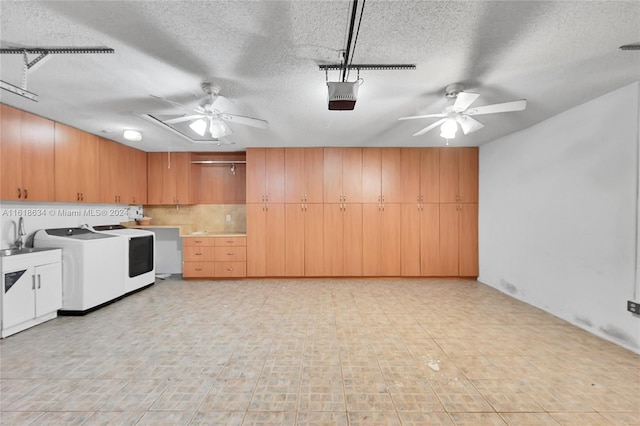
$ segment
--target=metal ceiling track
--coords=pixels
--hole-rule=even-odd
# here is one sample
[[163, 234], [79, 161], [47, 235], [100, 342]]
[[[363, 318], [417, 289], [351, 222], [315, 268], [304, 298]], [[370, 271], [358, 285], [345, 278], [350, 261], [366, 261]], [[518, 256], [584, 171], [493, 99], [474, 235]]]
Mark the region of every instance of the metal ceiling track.
[[[0, 48], [0, 54], [22, 54], [24, 59], [22, 79], [22, 88], [1, 80], [0, 81], [0, 88], [8, 91], [36, 102], [38, 101], [38, 95], [27, 90], [27, 72], [35, 70], [36, 65], [42, 65], [49, 54], [111, 54], [116, 53], [114, 49], [106, 47], [16, 47], [12, 48]], [[29, 53], [39, 55], [30, 61], [28, 57]]]
[[[353, 69], [358, 71], [363, 70], [416, 70], [416, 64], [351, 64], [346, 66], [347, 69]], [[341, 64], [327, 64], [325, 65], [319, 65], [319, 71], [329, 71], [342, 70], [345, 66]]]

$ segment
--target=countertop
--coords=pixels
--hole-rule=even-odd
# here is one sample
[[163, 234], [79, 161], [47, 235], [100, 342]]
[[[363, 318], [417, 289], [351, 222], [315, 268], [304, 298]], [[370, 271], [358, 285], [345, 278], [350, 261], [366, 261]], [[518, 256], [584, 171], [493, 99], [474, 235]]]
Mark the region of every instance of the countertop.
[[199, 230], [193, 231], [198, 227], [191, 224], [156, 225], [152, 224], [148, 225], [139, 225], [135, 222], [124, 222], [120, 224], [128, 228], [139, 229], [179, 229], [179, 236], [184, 238], [203, 237], [246, 237], [246, 233], [231, 232], [217, 231]]

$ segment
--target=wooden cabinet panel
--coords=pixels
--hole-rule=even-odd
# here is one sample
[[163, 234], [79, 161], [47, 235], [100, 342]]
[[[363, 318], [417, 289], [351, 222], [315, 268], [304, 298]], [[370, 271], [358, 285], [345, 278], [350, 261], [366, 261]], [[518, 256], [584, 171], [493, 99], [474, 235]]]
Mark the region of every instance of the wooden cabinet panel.
[[420, 204], [414, 203], [412, 204], [402, 204], [401, 213], [401, 272], [402, 276], [421, 276], [421, 234], [420, 230], [421, 220]]
[[129, 165], [132, 158], [133, 150], [120, 144], [114, 142], [103, 138], [99, 138], [99, 155], [100, 165], [99, 169], [100, 181], [100, 201], [104, 203], [128, 203], [131, 184], [131, 179], [128, 175], [130, 169]]
[[55, 200], [62, 202], [84, 202], [95, 203], [100, 201], [99, 172], [99, 144], [98, 137], [59, 123], [55, 123], [55, 146], [54, 150], [55, 178]]
[[345, 236], [343, 230], [344, 226], [343, 204], [331, 203], [325, 204], [323, 213], [324, 219], [323, 242], [324, 240], [324, 275], [329, 276], [341, 276], [345, 275], [344, 260], [344, 244]]
[[440, 148], [424, 148], [420, 150], [420, 187], [421, 203], [435, 203], [439, 202], [440, 196]]
[[460, 276], [477, 277], [479, 273], [478, 256], [478, 205], [474, 203], [464, 203], [460, 205], [459, 215], [459, 270], [458, 272]]
[[467, 148], [440, 148], [440, 202], [450, 203], [455, 202], [478, 203], [478, 148], [469, 147]]
[[401, 148], [382, 148], [381, 165], [381, 187], [382, 201], [386, 203], [400, 203], [402, 200], [402, 182], [401, 159]]
[[22, 199], [23, 194], [22, 181], [22, 166], [21, 162], [22, 154], [22, 144], [21, 111], [0, 103], [0, 167], [0, 180], [1, 198], [4, 200], [15, 200]]
[[132, 149], [131, 171], [129, 175], [131, 179], [131, 190], [129, 203], [136, 204], [147, 204], [147, 181], [148, 177], [147, 170], [147, 153], [143, 151], [135, 149]]
[[[363, 214], [363, 209], [362, 204], [345, 204], [342, 212], [343, 222], [342, 220], [343, 230], [343, 276], [362, 276], [363, 261], [362, 257], [363, 241], [363, 224], [362, 220]], [[325, 222], [325, 228], [332, 225]]]
[[286, 230], [285, 235], [285, 276], [304, 276], [304, 247], [305, 243], [304, 226], [305, 219], [304, 208], [304, 204], [285, 204], [285, 211]]
[[285, 211], [284, 204], [248, 204], [246, 213], [247, 221], [247, 275], [259, 277], [272, 276], [285, 276]]
[[455, 148], [441, 148], [439, 158], [440, 162], [439, 185], [439, 201], [442, 203], [454, 203], [458, 201], [458, 186], [459, 177], [458, 154], [458, 150]]
[[246, 262], [246, 247], [232, 247], [234, 246], [226, 247], [222, 246], [214, 247], [214, 260], [217, 262]]
[[247, 165], [246, 176], [246, 193], [247, 203], [260, 203], [264, 202], [275, 203], [283, 203], [285, 199], [285, 176], [284, 149], [280, 148], [248, 148], [246, 156]]
[[421, 204], [420, 239], [420, 255], [421, 261], [420, 270], [422, 276], [435, 276], [439, 275], [440, 256], [440, 213], [439, 204], [435, 203]]
[[190, 153], [183, 152], [173, 153], [162, 152], [160, 153], [148, 153], [147, 158], [147, 183], [148, 187], [147, 194], [147, 203], [152, 204], [167, 205], [190, 204]]
[[439, 205], [440, 223], [439, 227], [440, 233], [440, 242], [439, 246], [440, 264], [439, 270], [437, 275], [444, 276], [458, 276], [458, 270], [459, 224], [458, 205], [453, 203], [443, 203]]
[[339, 148], [324, 148], [323, 152], [324, 156], [323, 161], [323, 197], [325, 202], [336, 203], [342, 202], [342, 159], [343, 149]]
[[246, 271], [246, 262], [215, 262], [214, 269], [214, 273], [215, 277], [220, 278], [239, 278], [247, 276]]
[[[190, 181], [191, 185], [190, 200], [191, 204], [244, 204], [246, 199], [245, 195], [246, 187], [246, 167], [244, 163], [246, 157], [245, 153], [191, 153]], [[209, 160], [213, 163], [205, 163]]]
[[304, 212], [305, 218], [304, 239], [304, 266], [305, 276], [323, 276], [324, 270], [324, 241], [323, 237], [324, 231], [324, 208], [323, 204], [305, 204], [305, 208]]
[[188, 278], [207, 278], [214, 277], [215, 273], [214, 262], [206, 262], [188, 261], [184, 261], [183, 264], [183, 277]]
[[[382, 149], [378, 148], [366, 148], [362, 150], [362, 203], [378, 203], [382, 202], [381, 196], [382, 192], [381, 184], [382, 180]], [[365, 265], [367, 263], [365, 258]]]
[[285, 202], [290, 203], [302, 202], [309, 203], [321, 203], [323, 200], [323, 148], [285, 148]]
[[342, 191], [344, 195], [344, 202], [351, 203], [362, 203], [362, 154], [363, 150], [360, 148], [343, 148], [342, 177]]
[[218, 237], [188, 237], [183, 239], [183, 246], [188, 247], [214, 246]]
[[459, 201], [465, 203], [478, 203], [478, 187], [479, 167], [478, 148], [459, 148], [459, 193], [460, 197]]
[[52, 121], [27, 113], [5, 105], [0, 105], [0, 198], [6, 200], [41, 201], [53, 201], [55, 196], [54, 179], [54, 125]]
[[147, 153], [147, 203], [153, 205], [163, 204], [163, 189], [162, 185], [163, 171], [164, 157], [165, 153], [157, 152]]
[[54, 125], [53, 121], [23, 112], [22, 117], [22, 130], [21, 134], [22, 140], [22, 177], [23, 199], [29, 201], [53, 201], [55, 196], [54, 177]]
[[214, 245], [217, 247], [230, 247], [237, 246], [246, 247], [246, 237], [214, 237]]
[[387, 204], [363, 204], [362, 222], [363, 234], [363, 276], [399, 276], [401, 272], [401, 231], [400, 227], [401, 213], [401, 204], [389, 203]]
[[214, 255], [213, 248], [209, 246], [183, 246], [183, 261], [197, 261], [206, 262], [215, 260]]
[[420, 201], [421, 187], [421, 148], [401, 148], [401, 171], [402, 193], [402, 203], [419, 203]]

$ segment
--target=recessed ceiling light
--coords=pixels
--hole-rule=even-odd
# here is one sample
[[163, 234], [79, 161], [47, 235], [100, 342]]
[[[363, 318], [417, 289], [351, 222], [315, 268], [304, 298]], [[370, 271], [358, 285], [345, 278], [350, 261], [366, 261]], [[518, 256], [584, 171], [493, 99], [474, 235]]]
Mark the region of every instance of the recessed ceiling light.
[[129, 141], [138, 142], [142, 140], [142, 134], [140, 131], [134, 130], [124, 130], [123, 135], [125, 139]]

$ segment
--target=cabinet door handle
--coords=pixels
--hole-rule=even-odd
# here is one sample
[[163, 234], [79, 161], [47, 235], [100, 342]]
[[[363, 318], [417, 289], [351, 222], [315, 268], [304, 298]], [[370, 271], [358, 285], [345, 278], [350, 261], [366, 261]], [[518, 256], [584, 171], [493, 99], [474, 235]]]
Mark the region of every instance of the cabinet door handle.
[[42, 275], [38, 274], [38, 284], [37, 288], [40, 289], [41, 287], [41, 276]]
[[24, 192], [24, 199], [27, 199], [28, 197], [28, 191], [25, 187]]
[[199, 268], [195, 268], [195, 271], [200, 271], [203, 269]]
[[203, 254], [201, 253], [195, 253], [196, 256], [200, 256]]
[[18, 198], [21, 198], [21, 188], [17, 188], [18, 196]]
[[233, 272], [233, 268], [227, 268], [226, 270], [229, 272]]
[[232, 256], [235, 254], [233, 253], [227, 253], [228, 256]]
[[35, 288], [35, 275], [32, 275], [32, 290], [35, 290], [36, 286]]

